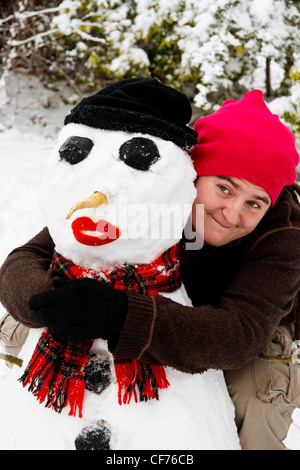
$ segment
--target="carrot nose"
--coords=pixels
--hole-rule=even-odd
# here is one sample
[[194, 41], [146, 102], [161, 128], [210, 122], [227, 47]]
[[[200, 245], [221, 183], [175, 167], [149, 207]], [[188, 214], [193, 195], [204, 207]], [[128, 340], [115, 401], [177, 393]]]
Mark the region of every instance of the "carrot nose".
[[71, 208], [66, 217], [66, 219], [69, 219], [75, 211], [86, 208], [95, 208], [103, 204], [107, 204], [108, 200], [106, 195], [100, 192], [96, 191], [90, 196], [80, 201], [75, 203]]

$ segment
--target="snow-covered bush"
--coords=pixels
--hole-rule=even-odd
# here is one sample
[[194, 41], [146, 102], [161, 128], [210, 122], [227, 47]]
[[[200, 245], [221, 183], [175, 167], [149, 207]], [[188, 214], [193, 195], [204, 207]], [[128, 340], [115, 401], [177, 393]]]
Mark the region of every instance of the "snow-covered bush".
[[181, 89], [188, 85], [194, 105], [209, 114], [226, 98], [239, 98], [246, 91], [255, 87], [262, 89], [267, 100], [274, 100], [274, 108], [278, 99], [285, 97], [286, 112], [283, 117], [295, 131], [299, 133], [299, 86], [300, 4], [295, 0], [180, 0], [54, 0], [47, 2], [40, 0], [15, 0], [11, 13], [6, 10], [0, 22], [0, 53], [2, 76], [8, 70], [19, 65], [38, 74], [53, 88], [58, 78], [67, 80], [78, 94], [103, 86], [109, 81], [136, 76], [155, 76], [165, 83]]

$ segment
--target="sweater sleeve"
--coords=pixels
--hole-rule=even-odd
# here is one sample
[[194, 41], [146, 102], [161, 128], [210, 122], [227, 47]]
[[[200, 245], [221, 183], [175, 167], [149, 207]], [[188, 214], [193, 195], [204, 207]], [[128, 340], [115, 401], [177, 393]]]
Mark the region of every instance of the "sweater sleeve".
[[0, 301], [12, 317], [29, 327], [40, 327], [32, 318], [33, 313], [28, 308], [28, 301], [31, 296], [41, 292], [52, 288], [53, 271], [49, 268], [53, 257], [54, 244], [47, 228], [44, 228], [41, 232], [24, 245], [13, 250], [8, 256], [0, 270]]
[[278, 325], [284, 317], [293, 312], [300, 286], [300, 229], [291, 227], [288, 229], [275, 231], [258, 241], [237, 271], [234, 279], [225, 291], [218, 305], [203, 305], [192, 307], [184, 306], [162, 296], [150, 298], [129, 294], [129, 310], [125, 325], [114, 353], [131, 357], [136, 357], [146, 362], [164, 364], [189, 373], [200, 372], [204, 369], [233, 369], [241, 367], [262, 352], [273, 336]]

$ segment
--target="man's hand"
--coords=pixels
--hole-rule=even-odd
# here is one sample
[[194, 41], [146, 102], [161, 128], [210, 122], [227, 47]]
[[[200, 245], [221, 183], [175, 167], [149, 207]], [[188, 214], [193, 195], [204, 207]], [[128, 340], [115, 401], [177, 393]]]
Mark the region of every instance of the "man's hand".
[[105, 284], [96, 280], [86, 278], [82, 279], [54, 278], [53, 283], [54, 289], [32, 296], [29, 301], [29, 308], [34, 311], [34, 318], [37, 322], [47, 326], [50, 331], [61, 340], [66, 341], [80, 341], [99, 338], [105, 339], [109, 339], [110, 322], [114, 322], [114, 316], [123, 317], [121, 322], [117, 318], [117, 323], [123, 326], [126, 318], [128, 302], [126, 293], [122, 291], [117, 291]]

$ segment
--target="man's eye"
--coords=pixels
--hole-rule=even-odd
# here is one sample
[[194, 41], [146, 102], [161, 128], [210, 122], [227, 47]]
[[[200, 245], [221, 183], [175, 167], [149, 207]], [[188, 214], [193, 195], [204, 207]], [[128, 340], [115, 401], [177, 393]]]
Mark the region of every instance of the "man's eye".
[[160, 156], [158, 149], [155, 143], [151, 140], [147, 138], [136, 137], [127, 141], [120, 147], [119, 152], [119, 156], [122, 161], [129, 166], [135, 169], [145, 171], [149, 170], [150, 166], [158, 160], [159, 160]]
[[251, 207], [256, 208], [260, 208], [260, 205], [254, 201], [248, 201], [248, 203]]
[[224, 193], [228, 194], [229, 192], [229, 190], [226, 186], [222, 185], [218, 185], [220, 190]]
[[89, 138], [82, 137], [76, 136], [70, 136], [59, 149], [60, 159], [64, 160], [73, 165], [78, 163], [85, 159], [89, 154], [94, 144]]

